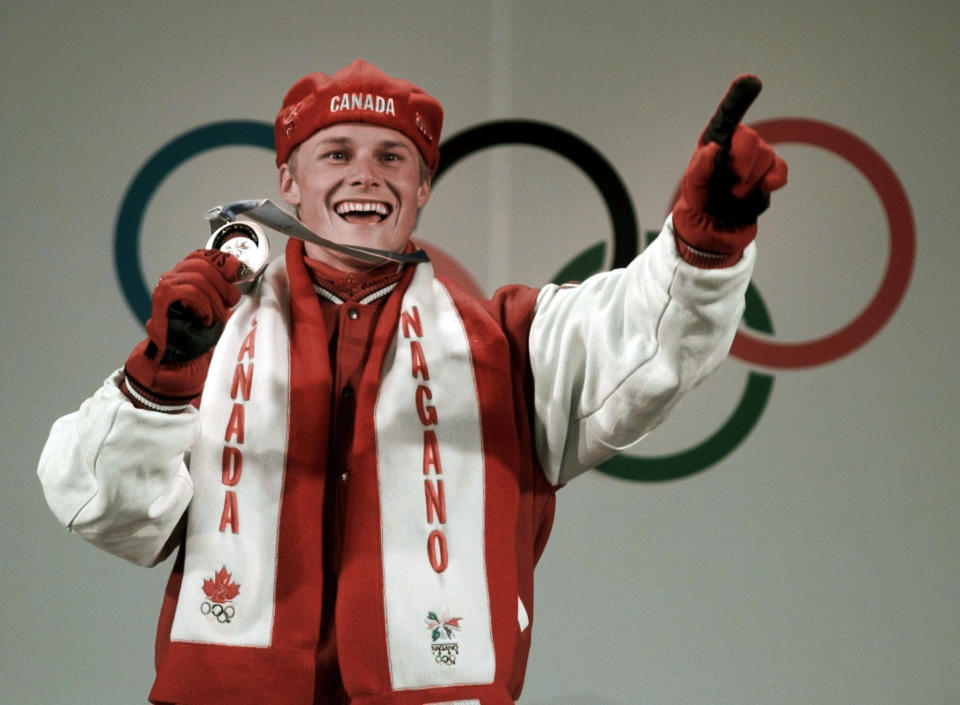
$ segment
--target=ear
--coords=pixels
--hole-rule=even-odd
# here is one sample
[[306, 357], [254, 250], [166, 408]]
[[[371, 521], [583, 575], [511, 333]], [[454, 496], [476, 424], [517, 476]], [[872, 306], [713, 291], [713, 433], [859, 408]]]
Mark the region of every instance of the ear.
[[417, 207], [419, 211], [427, 202], [429, 200], [431, 184], [430, 179], [426, 179], [419, 184], [417, 191]]
[[289, 167], [288, 163], [283, 163], [279, 169], [279, 190], [281, 195], [285, 202], [295, 207], [300, 206], [300, 188], [295, 176]]

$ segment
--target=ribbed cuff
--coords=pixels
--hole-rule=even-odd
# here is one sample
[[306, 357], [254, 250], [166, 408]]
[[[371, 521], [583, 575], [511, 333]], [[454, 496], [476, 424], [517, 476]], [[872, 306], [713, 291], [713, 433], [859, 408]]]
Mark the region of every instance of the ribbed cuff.
[[197, 397], [185, 398], [179, 398], [165, 397], [152, 392], [141, 385], [133, 378], [125, 372], [124, 376], [119, 386], [120, 390], [126, 395], [136, 408], [168, 413], [180, 413], [193, 405]]
[[710, 253], [693, 247], [684, 241], [676, 232], [675, 239], [679, 255], [687, 263], [702, 269], [712, 269], [725, 268], [734, 265], [741, 259], [743, 254], [742, 250], [727, 254]]

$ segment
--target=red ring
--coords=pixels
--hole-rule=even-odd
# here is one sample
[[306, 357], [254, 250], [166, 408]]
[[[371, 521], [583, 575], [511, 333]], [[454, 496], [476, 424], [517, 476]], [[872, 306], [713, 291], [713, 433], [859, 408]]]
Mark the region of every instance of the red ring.
[[897, 176], [881, 155], [855, 135], [834, 125], [806, 118], [779, 118], [756, 123], [751, 126], [770, 144], [794, 142], [823, 148], [845, 159], [866, 177], [880, 198], [889, 226], [890, 251], [884, 276], [879, 289], [864, 310], [846, 326], [822, 338], [804, 342], [777, 343], [754, 337], [742, 330], [737, 333], [730, 353], [744, 361], [773, 368], [788, 369], [814, 366], [827, 363], [850, 353], [868, 341], [885, 325], [899, 306], [909, 284], [915, 253], [915, 226], [908, 198]]

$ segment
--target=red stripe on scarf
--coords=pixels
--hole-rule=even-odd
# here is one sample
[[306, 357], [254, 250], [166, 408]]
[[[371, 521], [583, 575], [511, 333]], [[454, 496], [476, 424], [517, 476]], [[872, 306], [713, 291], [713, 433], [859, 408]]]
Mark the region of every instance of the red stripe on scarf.
[[325, 479], [332, 385], [326, 333], [323, 316], [303, 260], [303, 243], [290, 239], [285, 254], [290, 287], [291, 336], [290, 343], [289, 432], [281, 508], [277, 567], [276, 610], [272, 643], [274, 647], [300, 649], [315, 655], [318, 642], [323, 583], [322, 536]]
[[[379, 492], [376, 447], [376, 430], [373, 426], [374, 414], [385, 357], [396, 334], [402, 298], [415, 270], [409, 266], [395, 292], [388, 298], [374, 331], [370, 354], [357, 394], [356, 419], [352, 456], [354, 465], [346, 513], [343, 556], [339, 580], [337, 618], [337, 633], [341, 674], [347, 692], [352, 694], [390, 691], [391, 687], [387, 652], [383, 597], [383, 575]], [[363, 423], [370, 423], [370, 428], [362, 428]]]
[[497, 519], [486, 523], [486, 562], [491, 591], [491, 610], [497, 659], [496, 682], [505, 687], [513, 698], [519, 697], [530, 644], [530, 628], [520, 634], [517, 617], [519, 597], [532, 617], [534, 545], [544, 507], [549, 506], [551, 518], [554, 496], [538, 464], [531, 431], [532, 381], [528, 361], [528, 336], [537, 290], [513, 285], [499, 290], [490, 301], [478, 302], [459, 290], [455, 284], [444, 281], [452, 293], [471, 342], [471, 351], [480, 407], [483, 444], [485, 449], [497, 448], [497, 453], [486, 453], [486, 500], [488, 515]]

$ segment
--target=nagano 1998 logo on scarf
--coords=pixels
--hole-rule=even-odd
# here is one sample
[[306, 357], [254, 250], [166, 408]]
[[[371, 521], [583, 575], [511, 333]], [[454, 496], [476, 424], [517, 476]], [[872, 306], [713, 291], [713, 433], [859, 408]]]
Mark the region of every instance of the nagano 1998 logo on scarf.
[[[889, 251], [883, 278], [867, 306], [846, 325], [811, 341], [782, 343], [769, 338], [775, 333], [772, 318], [754, 284], [748, 287], [743, 325], [734, 341], [731, 354], [742, 361], [769, 369], [802, 369], [828, 364], [863, 346], [885, 326], [900, 305], [909, 284], [915, 253], [915, 226], [909, 200], [896, 174], [881, 155], [853, 133], [825, 122], [802, 118], [777, 118], [750, 124], [770, 144], [799, 144], [825, 150], [846, 161], [865, 177], [879, 198], [888, 226]], [[461, 160], [484, 149], [504, 145], [536, 146], [563, 156], [584, 172], [600, 193], [612, 224], [612, 267], [624, 267], [638, 254], [640, 230], [629, 193], [612, 165], [586, 141], [561, 127], [529, 120], [505, 120], [483, 123], [456, 134], [441, 144], [440, 163], [434, 183]], [[144, 323], [150, 314], [150, 288], [145, 284], [140, 262], [140, 230], [149, 201], [168, 175], [185, 161], [207, 150], [230, 146], [253, 146], [273, 150], [273, 125], [256, 121], [226, 121], [203, 125], [178, 136], [157, 150], [136, 174], [123, 198], [115, 226], [114, 259], [121, 288], [136, 316]], [[709, 468], [735, 450], [757, 426], [773, 390], [774, 375], [752, 369], [736, 407], [716, 432], [686, 449], [666, 456], [638, 457], [621, 454], [602, 464], [597, 470], [616, 477], [637, 482], [659, 482], [687, 477]], [[603, 269], [607, 244], [602, 242], [590, 246], [561, 269], [553, 279], [558, 283], [582, 279]], [[645, 233], [649, 240], [656, 231]]]
[[460, 622], [462, 621], [462, 617], [450, 617], [445, 613], [439, 618], [434, 611], [429, 612], [425, 621], [431, 637], [431, 650], [436, 663], [451, 666], [456, 664], [456, 659], [459, 654], [459, 643], [455, 639], [455, 633], [461, 630]]

